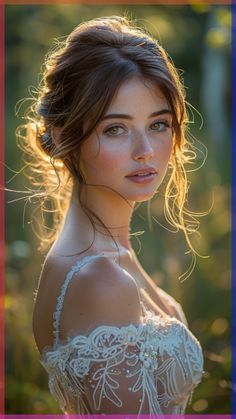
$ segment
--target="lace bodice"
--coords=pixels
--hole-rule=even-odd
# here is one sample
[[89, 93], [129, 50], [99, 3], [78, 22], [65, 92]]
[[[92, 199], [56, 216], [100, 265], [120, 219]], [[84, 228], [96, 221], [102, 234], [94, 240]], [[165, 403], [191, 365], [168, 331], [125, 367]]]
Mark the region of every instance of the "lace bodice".
[[187, 403], [195, 386], [201, 381], [203, 369], [203, 357], [201, 347], [198, 341], [184, 324], [175, 318], [168, 316], [164, 317], [155, 315], [143, 306], [143, 322], [120, 327], [103, 325], [97, 327], [87, 335], [77, 335], [73, 337], [68, 337], [66, 342], [61, 343], [59, 339], [60, 323], [60, 317], [66, 292], [75, 272], [79, 271], [82, 266], [98, 256], [89, 256], [76, 263], [67, 275], [58, 298], [54, 315], [54, 344], [52, 348], [46, 347], [43, 352], [40, 361], [49, 374], [49, 388], [51, 393], [58, 402], [64, 413], [79, 414], [99, 413], [122, 414], [183, 414]]

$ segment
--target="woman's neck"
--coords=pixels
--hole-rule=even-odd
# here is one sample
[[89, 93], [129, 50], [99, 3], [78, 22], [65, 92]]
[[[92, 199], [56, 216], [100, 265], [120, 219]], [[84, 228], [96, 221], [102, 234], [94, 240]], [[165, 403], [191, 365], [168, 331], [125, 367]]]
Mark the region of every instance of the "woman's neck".
[[[132, 249], [129, 239], [129, 228], [134, 204], [127, 201], [114, 192], [98, 187], [88, 187], [81, 193], [82, 205], [79, 201], [79, 189], [77, 184], [74, 184], [70, 203], [63, 227], [60, 236], [67, 241], [70, 248], [88, 248], [93, 241], [92, 251], [116, 252], [118, 247], [121, 252], [131, 251]], [[98, 219], [92, 215], [93, 222], [95, 223], [95, 230], [88, 216], [83, 209], [83, 205], [100, 219]], [[110, 236], [103, 224], [108, 228], [112, 236]]]

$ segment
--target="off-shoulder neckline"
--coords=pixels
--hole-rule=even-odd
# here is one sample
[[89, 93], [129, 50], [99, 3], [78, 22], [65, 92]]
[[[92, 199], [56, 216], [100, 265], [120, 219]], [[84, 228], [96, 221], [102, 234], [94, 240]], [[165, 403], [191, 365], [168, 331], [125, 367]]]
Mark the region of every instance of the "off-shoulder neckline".
[[65, 340], [59, 340], [58, 344], [50, 345], [46, 345], [43, 349], [40, 354], [40, 361], [43, 362], [45, 361], [48, 353], [55, 353], [61, 350], [66, 350], [69, 346], [73, 346], [73, 342], [81, 338], [87, 340], [91, 339], [95, 335], [101, 330], [101, 331], [106, 328], [110, 330], [112, 329], [117, 332], [118, 331], [123, 331], [128, 328], [133, 327], [138, 331], [138, 329], [148, 327], [148, 321], [154, 322], [158, 322], [159, 326], [164, 326], [168, 323], [169, 325], [173, 324], [177, 324], [183, 328], [189, 330], [186, 325], [175, 317], [167, 314], [164, 318], [162, 315], [157, 315], [150, 310], [145, 307], [146, 312], [146, 316], [143, 322], [135, 323], [129, 323], [126, 325], [119, 326], [104, 324], [96, 326], [95, 328], [86, 333], [70, 333]]
[[[48, 352], [54, 352], [61, 348], [65, 348], [72, 343], [74, 339], [78, 339], [80, 337], [89, 338], [91, 335], [96, 333], [98, 329], [106, 327], [113, 328], [117, 330], [122, 330], [131, 326], [132, 325], [136, 327], [142, 326], [146, 326], [147, 320], [151, 318], [157, 320], [163, 325], [169, 320], [170, 324], [171, 323], [175, 322], [186, 327], [184, 323], [179, 320], [174, 316], [167, 314], [164, 315], [160, 314], [156, 314], [151, 310], [146, 307], [141, 299], [141, 303], [144, 314], [143, 318], [143, 322], [135, 323], [130, 323], [126, 325], [122, 326], [114, 326], [105, 324], [97, 326], [93, 329], [86, 333], [80, 333], [72, 332], [68, 335], [66, 339], [58, 339], [58, 341], [54, 340], [53, 344], [44, 346], [44, 347], [40, 353], [40, 360], [42, 361], [45, 357]], [[76, 260], [68, 271], [64, 282], [61, 287], [61, 292], [64, 287], [67, 280], [69, 279], [70, 275], [73, 275], [75, 271], [86, 263], [90, 258], [93, 259], [106, 256], [103, 253], [96, 254], [86, 255], [81, 258]], [[53, 318], [57, 311], [57, 307], [53, 314]]]

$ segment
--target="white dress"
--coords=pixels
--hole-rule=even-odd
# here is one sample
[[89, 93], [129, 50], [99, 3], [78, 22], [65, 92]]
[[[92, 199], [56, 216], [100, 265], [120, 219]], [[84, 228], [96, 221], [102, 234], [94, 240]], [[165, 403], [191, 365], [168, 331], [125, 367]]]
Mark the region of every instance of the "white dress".
[[147, 310], [142, 302], [143, 314], [143, 322], [120, 327], [103, 325], [97, 327], [86, 336], [80, 334], [73, 337], [68, 337], [66, 342], [60, 342], [59, 335], [61, 313], [66, 292], [75, 272], [79, 271], [81, 267], [98, 256], [86, 256], [76, 263], [67, 275], [58, 298], [54, 318], [54, 347], [44, 347], [40, 361], [49, 374], [49, 388], [52, 395], [58, 402], [62, 411], [68, 414], [123, 414], [183, 414], [194, 389], [201, 380], [203, 371], [203, 356], [200, 344], [190, 331], [182, 322], [171, 316], [158, 316]]

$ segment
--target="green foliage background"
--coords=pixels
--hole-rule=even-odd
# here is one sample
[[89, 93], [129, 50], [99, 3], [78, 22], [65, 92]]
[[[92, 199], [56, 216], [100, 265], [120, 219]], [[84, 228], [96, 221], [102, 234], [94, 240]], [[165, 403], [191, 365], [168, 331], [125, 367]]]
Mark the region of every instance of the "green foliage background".
[[[181, 283], [177, 277], [188, 268], [189, 259], [184, 253], [186, 249], [183, 237], [179, 234], [171, 234], [157, 223], [153, 222], [153, 232], [148, 229], [145, 204], [139, 208], [133, 219], [133, 231], [142, 230], [146, 231], [140, 238], [142, 246], [139, 257], [146, 271], [151, 274], [155, 282], [181, 302], [189, 322], [190, 328], [200, 341], [204, 350], [206, 375], [194, 393], [192, 405], [188, 406], [187, 413], [216, 414], [231, 413], [231, 294], [230, 201], [231, 156], [230, 151], [231, 132], [230, 109], [231, 104], [230, 39], [231, 12], [228, 6], [186, 5], [138, 5], [134, 6], [116, 5], [12, 5], [6, 6], [6, 150], [6, 188], [24, 191], [28, 184], [22, 173], [22, 156], [15, 143], [15, 129], [22, 121], [16, 117], [14, 108], [17, 102], [24, 97], [29, 97], [32, 86], [37, 86], [39, 79], [39, 70], [54, 38], [66, 36], [80, 22], [94, 17], [118, 14], [125, 14], [136, 19], [157, 37], [170, 54], [177, 68], [183, 70], [184, 83], [187, 87], [187, 100], [195, 106], [203, 116], [204, 122], [202, 129], [200, 115], [194, 111], [195, 122], [192, 126], [192, 132], [208, 149], [208, 158], [201, 170], [189, 174], [192, 185], [189, 201], [192, 209], [203, 212], [213, 206], [210, 214], [202, 218], [201, 237], [194, 242], [201, 254], [210, 255], [208, 259], [198, 258], [197, 265], [191, 277]], [[48, 391], [47, 374], [39, 363], [39, 356], [33, 339], [31, 321], [34, 295], [44, 255], [38, 253], [38, 243], [30, 228], [30, 202], [26, 207], [24, 200], [15, 200], [25, 194], [6, 192], [6, 296], [5, 300], [6, 340], [6, 413], [29, 414], [61, 413]], [[161, 209], [162, 199], [158, 197], [152, 204], [154, 218], [166, 226]], [[215, 85], [215, 92], [222, 91], [218, 98], [218, 109], [213, 98], [207, 106], [207, 101], [211, 97], [210, 84], [221, 68], [221, 74]], [[138, 243], [134, 240], [134, 248], [139, 251]]]

